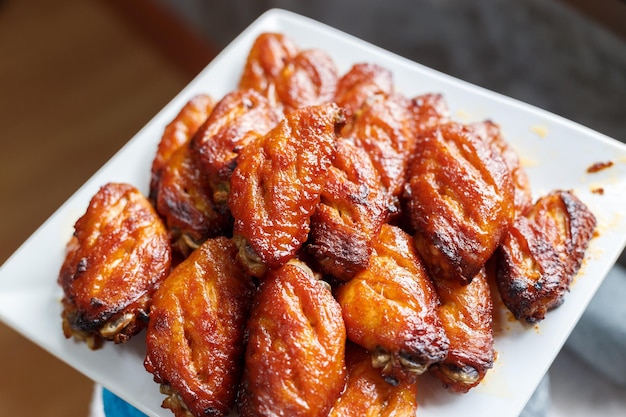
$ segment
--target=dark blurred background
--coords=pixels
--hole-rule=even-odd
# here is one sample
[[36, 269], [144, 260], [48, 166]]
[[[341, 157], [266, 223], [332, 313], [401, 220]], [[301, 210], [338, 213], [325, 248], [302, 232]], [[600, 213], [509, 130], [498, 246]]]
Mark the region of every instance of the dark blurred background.
[[626, 106], [626, 3], [622, 0], [569, 1], [547, 0], [463, 0], [341, 0], [294, 1], [290, 0], [232, 0], [228, 2], [209, 2], [201, 0], [157, 0], [163, 5], [178, 13], [219, 48], [224, 46], [266, 9], [276, 7], [287, 9], [313, 18], [425, 65], [473, 83], [536, 105], [626, 142], [626, 124], [624, 117]]
[[[453, 0], [319, 1], [94, 0], [90, 1], [0, 0], [0, 197], [0, 263], [5, 261], [32, 232], [207, 64], [237, 34], [268, 8], [279, 7], [304, 14], [423, 64], [465, 80], [539, 106], [622, 141], [626, 141], [626, 3], [621, 0], [576, 1], [572, 0]], [[87, 416], [93, 383], [0, 323], [0, 416]], [[561, 370], [574, 367], [585, 378], [597, 377], [564, 351], [555, 363], [557, 403], [567, 408], [568, 376]], [[593, 378], [608, 394], [604, 401], [614, 401], [612, 385]]]

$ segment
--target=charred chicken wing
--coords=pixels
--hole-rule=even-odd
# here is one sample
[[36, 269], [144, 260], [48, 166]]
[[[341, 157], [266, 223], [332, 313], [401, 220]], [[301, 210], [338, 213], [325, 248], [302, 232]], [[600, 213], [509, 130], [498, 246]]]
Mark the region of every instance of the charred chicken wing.
[[184, 145], [176, 151], [163, 168], [157, 185], [156, 198], [156, 207], [158, 212], [162, 217], [170, 234], [170, 238], [175, 254], [186, 257], [203, 242], [208, 238], [224, 234], [233, 226], [229, 213], [215, 204], [212, 198], [207, 177], [200, 167], [192, 151], [188, 145]]
[[106, 339], [122, 344], [146, 326], [152, 293], [170, 271], [171, 251], [166, 229], [147, 198], [131, 185], [119, 183], [109, 183], [101, 188], [92, 198], [84, 215], [77, 220], [74, 234], [68, 245], [68, 251], [57, 280], [63, 290], [63, 329], [66, 337], [74, 336], [87, 342], [90, 348], [98, 349]]
[[417, 96], [412, 99], [410, 109], [413, 116], [413, 128], [417, 135], [440, 124], [446, 123], [450, 121], [450, 116], [448, 106], [442, 95], [434, 93], [429, 93]]
[[184, 261], [176, 267], [155, 294], [146, 338], [147, 352], [144, 364], [147, 371], [153, 374], [155, 381], [161, 384], [161, 392], [167, 395], [161, 406], [171, 409], [176, 417], [225, 416], [234, 405], [242, 368], [241, 363], [244, 352], [244, 329], [254, 289], [251, 279], [245, 275], [235, 261], [237, 247], [226, 237], [219, 237], [206, 241]]
[[432, 366], [428, 369], [441, 380], [445, 387], [457, 392], [466, 392], [480, 383], [488, 370], [492, 368], [495, 356], [492, 324], [493, 306], [490, 289], [484, 267], [473, 279], [470, 284], [464, 285], [457, 280], [441, 280], [434, 282], [441, 304], [438, 309], [443, 326], [450, 341], [448, 355], [445, 360]]
[[301, 107], [317, 105], [332, 102], [335, 93], [338, 77], [338, 71], [334, 62], [324, 51], [317, 49], [300, 51], [295, 57], [288, 61], [276, 79], [276, 92], [278, 100], [284, 107], [285, 113]]
[[412, 380], [427, 369], [431, 364], [442, 361], [446, 357], [448, 349], [448, 340], [437, 313], [438, 300], [433, 285], [414, 248], [411, 237], [398, 227], [385, 224], [382, 228], [368, 268], [337, 289], [336, 297], [341, 306], [349, 340], [371, 351], [374, 367], [381, 368], [381, 373], [389, 382], [396, 383], [403, 380]]
[[400, 195], [404, 184], [408, 158], [415, 142], [415, 133], [413, 129], [413, 116], [410, 111], [411, 101], [400, 95], [387, 96], [377, 95], [369, 98], [355, 118], [348, 123], [342, 131], [341, 136], [351, 138], [359, 146], [366, 150], [379, 174], [384, 188], [389, 195], [396, 197]]
[[311, 219], [311, 230], [307, 250], [317, 262], [322, 272], [333, 275], [335, 278], [346, 281], [367, 267], [372, 250], [373, 240], [377, 237], [382, 225], [388, 217], [390, 203], [380, 184], [380, 178], [367, 153], [348, 139], [340, 139], [337, 144], [336, 158], [329, 170], [327, 182], [321, 193], [321, 201]]
[[368, 153], [381, 178], [382, 186], [391, 197], [398, 198], [402, 195], [408, 167], [416, 142], [417, 135], [422, 131], [447, 120], [448, 116], [447, 106], [443, 99], [440, 95], [430, 94], [417, 97], [411, 100], [399, 94], [376, 94], [369, 97], [342, 130], [341, 135], [350, 138]]
[[287, 62], [297, 55], [298, 49], [292, 40], [280, 33], [267, 33], [263, 33], [257, 37], [248, 55], [242, 75], [239, 82], [239, 89], [244, 90], [252, 89], [268, 97], [272, 103], [276, 103], [275, 81], [285, 66]]
[[371, 356], [367, 351], [353, 344], [349, 344], [346, 348], [346, 354], [347, 378], [346, 387], [328, 415], [330, 417], [404, 417], [415, 416], [418, 407], [417, 398], [417, 382], [401, 381], [395, 385], [390, 384], [380, 375], [380, 371], [372, 366]]
[[508, 169], [514, 185], [514, 205], [516, 214], [523, 215], [529, 210], [533, 203], [529, 179], [525, 171], [521, 165], [519, 158], [516, 152], [508, 142], [503, 137], [499, 126], [493, 122], [489, 121], [480, 123], [476, 123], [471, 126], [475, 131], [479, 135], [489, 142], [493, 144], [500, 153]]
[[254, 301], [248, 326], [248, 338], [245, 356], [245, 367], [241, 391], [238, 401], [240, 415], [244, 417], [260, 416], [325, 417], [343, 389], [345, 382], [345, 350], [346, 336], [340, 308], [326, 284], [317, 280], [308, 267], [300, 261], [291, 261], [279, 269], [269, 271]]
[[336, 133], [343, 122], [343, 114], [334, 103], [302, 108], [292, 112], [274, 129], [265, 136], [251, 143], [243, 149], [237, 159], [237, 165], [231, 179], [231, 189], [228, 203], [234, 219], [234, 234], [240, 248], [240, 259], [254, 275], [262, 274], [265, 266], [271, 268], [279, 267], [293, 257], [308, 237], [311, 216], [320, 201], [320, 194], [328, 176], [328, 169], [334, 157], [336, 145]]
[[463, 283], [469, 283], [492, 255], [514, 218], [514, 186], [507, 167], [500, 154], [493, 146], [478, 135], [469, 127], [458, 123], [450, 122], [433, 128], [420, 137], [412, 162], [405, 193], [411, 225], [415, 230], [416, 245], [433, 279], [458, 279]]
[[354, 65], [351, 69], [338, 80], [334, 100], [339, 106], [343, 108], [347, 119], [354, 117], [365, 104], [369, 98], [375, 95], [389, 96], [393, 91], [393, 80], [391, 72], [387, 69], [374, 64], [366, 63], [359, 63]]
[[573, 278], [580, 268], [588, 245], [596, 225], [596, 220], [585, 204], [570, 191], [557, 190], [539, 199], [525, 216], [519, 216], [506, 235], [497, 253], [497, 280], [499, 291], [504, 303], [517, 319], [532, 323], [542, 320], [547, 312], [561, 304]]
[[215, 104], [215, 100], [211, 97], [205, 94], [201, 94], [194, 97], [188, 102], [185, 105], [178, 114], [166, 127], [157, 149], [152, 165], [151, 172], [150, 196], [153, 201], [161, 171], [172, 155], [181, 147], [186, 144], [195, 133], [200, 126], [204, 123], [211, 113]]
[[231, 177], [235, 164], [235, 160], [239, 152], [252, 141], [259, 137], [264, 135], [279, 123], [279, 113], [269, 102], [265, 97], [253, 90], [238, 90], [228, 94], [218, 102], [210, 117], [199, 129], [191, 141], [191, 145], [208, 180], [214, 203], [226, 209]]

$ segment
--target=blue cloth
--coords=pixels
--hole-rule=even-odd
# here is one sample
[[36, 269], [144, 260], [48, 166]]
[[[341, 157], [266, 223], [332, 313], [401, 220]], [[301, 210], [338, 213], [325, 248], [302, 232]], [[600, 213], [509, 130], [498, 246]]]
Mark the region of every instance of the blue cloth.
[[103, 387], [102, 392], [102, 398], [105, 417], [147, 417], [146, 415], [111, 392]]

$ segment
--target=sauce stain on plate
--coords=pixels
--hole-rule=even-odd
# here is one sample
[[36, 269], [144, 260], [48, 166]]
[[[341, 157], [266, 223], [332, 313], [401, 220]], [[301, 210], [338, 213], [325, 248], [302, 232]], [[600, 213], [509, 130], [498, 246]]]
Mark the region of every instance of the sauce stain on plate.
[[530, 127], [531, 132], [535, 133], [538, 136], [542, 138], [546, 138], [548, 136], [549, 130], [548, 132], [548, 127], [541, 125], [534, 125]]

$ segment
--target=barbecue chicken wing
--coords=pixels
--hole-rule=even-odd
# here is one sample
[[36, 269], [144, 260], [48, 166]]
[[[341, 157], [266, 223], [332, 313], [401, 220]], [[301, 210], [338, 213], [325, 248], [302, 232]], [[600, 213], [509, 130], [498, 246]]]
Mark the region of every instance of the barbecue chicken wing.
[[184, 259], [206, 239], [227, 233], [232, 228], [232, 221], [228, 211], [222, 209], [214, 203], [207, 177], [200, 167], [190, 147], [186, 144], [177, 150], [167, 162], [161, 171], [156, 190], [156, 209], [163, 219], [168, 230], [175, 254]]
[[321, 191], [328, 177], [328, 169], [334, 157], [336, 145], [336, 133], [344, 121], [340, 108], [333, 104], [301, 108], [292, 112], [274, 129], [265, 136], [245, 147], [237, 158], [237, 165], [231, 179], [231, 188], [228, 203], [234, 219], [234, 236], [240, 247], [240, 260], [256, 276], [262, 275], [265, 267], [274, 268], [281, 266], [293, 257], [308, 237], [311, 216], [319, 203]]
[[514, 205], [516, 215], [523, 215], [529, 210], [533, 203], [532, 198], [532, 192], [529, 179], [520, 162], [519, 157], [514, 149], [503, 137], [499, 126], [493, 122], [489, 121], [471, 124], [472, 129], [485, 140], [493, 144], [500, 153], [508, 169], [514, 185]]
[[372, 366], [370, 353], [358, 346], [349, 343], [346, 349], [347, 380], [346, 387], [328, 415], [330, 417], [388, 417], [415, 416], [418, 407], [417, 398], [417, 382], [401, 381], [395, 385], [390, 384], [380, 375], [380, 371]]
[[405, 179], [405, 174], [408, 158], [415, 141], [412, 119], [410, 108], [411, 102], [405, 97], [398, 95], [389, 96], [377, 95], [370, 97], [355, 118], [349, 121], [341, 132], [341, 136], [351, 138], [360, 147], [366, 150], [378, 172], [385, 190], [389, 195], [397, 197], [401, 192]]
[[337, 149], [335, 159], [328, 173], [328, 179], [321, 193], [321, 200], [311, 219], [311, 230], [306, 251], [313, 256], [322, 272], [329, 274], [340, 280], [347, 281], [357, 273], [367, 268], [372, 251], [372, 242], [377, 236], [390, 211], [390, 201], [381, 188], [379, 176], [367, 153], [348, 139], [340, 139], [337, 143]]
[[155, 381], [161, 384], [161, 392], [167, 395], [162, 406], [171, 410], [178, 417], [225, 416], [234, 405], [242, 368], [241, 364], [244, 352], [244, 331], [250, 305], [254, 292], [254, 286], [235, 261], [237, 249], [231, 241], [223, 236], [206, 241], [184, 261], [176, 267], [155, 294], [146, 338], [147, 352], [144, 364], [147, 371], [153, 374]]
[[242, 417], [261, 416], [290, 416], [325, 417], [343, 389], [345, 382], [345, 350], [346, 336], [340, 308], [326, 284], [317, 280], [311, 270], [301, 261], [291, 261], [279, 269], [269, 271], [254, 301], [248, 326], [248, 338], [245, 356], [245, 367], [241, 391], [238, 398], [239, 412]]
[[377, 95], [390, 96], [394, 90], [392, 73], [387, 69], [375, 64], [367, 63], [359, 63], [352, 66], [350, 70], [338, 79], [334, 100], [338, 105], [344, 109], [346, 119], [350, 119], [358, 115], [358, 113], [370, 97]]
[[382, 184], [387, 193], [396, 198], [402, 194], [410, 158], [416, 143], [416, 137], [423, 130], [447, 120], [447, 107], [440, 95], [425, 95], [410, 99], [398, 94], [376, 94], [369, 97], [342, 130], [341, 135], [353, 139], [356, 144], [366, 150], [380, 175]]
[[98, 349], [106, 339], [122, 344], [145, 327], [147, 321], [152, 293], [169, 272], [171, 261], [171, 251], [166, 229], [150, 203], [134, 186], [120, 183], [108, 183], [93, 196], [84, 215], [77, 220], [74, 234], [68, 245], [68, 251], [59, 273], [58, 282], [63, 290], [63, 329], [66, 337], [74, 336], [87, 342], [90, 348]]
[[338, 78], [338, 71], [334, 62], [328, 54], [318, 49], [309, 49], [300, 52], [285, 64], [275, 81], [277, 98], [286, 113], [301, 107], [310, 106], [331, 102], [334, 97]]
[[506, 235], [497, 253], [497, 281], [500, 294], [504, 303], [517, 319], [532, 323], [542, 320], [547, 312], [561, 304], [573, 278], [580, 268], [588, 245], [596, 225], [596, 220], [585, 204], [569, 191], [556, 190], [539, 199], [525, 216], [519, 216]]
[[421, 136], [413, 158], [405, 191], [408, 214], [412, 226], [415, 230], [415, 243], [433, 279], [458, 279], [463, 283], [469, 283], [492, 255], [514, 218], [514, 187], [508, 169], [499, 152], [488, 142], [484, 140], [469, 127], [458, 123], [450, 122], [431, 129]]
[[434, 93], [428, 93], [414, 97], [411, 101], [410, 109], [413, 116], [412, 120], [413, 128], [417, 135], [440, 124], [446, 123], [450, 121], [450, 116], [448, 106], [442, 95]]
[[440, 318], [450, 342], [447, 359], [430, 366], [429, 371], [441, 380], [445, 387], [457, 392], [466, 392], [480, 383], [488, 370], [492, 368], [495, 357], [493, 331], [492, 327], [493, 305], [490, 289], [484, 267], [473, 279], [470, 284], [464, 285], [457, 280], [439, 280], [434, 282], [441, 304], [438, 308]]
[[263, 33], [256, 38], [254, 43], [249, 52], [243, 72], [239, 82], [239, 89], [244, 90], [252, 89], [268, 97], [272, 103], [276, 104], [276, 90], [275, 86], [276, 80], [288, 61], [297, 55], [299, 49], [292, 40], [280, 33]]
[[414, 248], [411, 237], [398, 227], [384, 224], [374, 248], [369, 267], [345, 284], [338, 287], [335, 295], [341, 306], [349, 340], [371, 351], [374, 366], [381, 369], [382, 375], [393, 384], [406, 379], [411, 380], [426, 370], [431, 364], [441, 361], [447, 356], [448, 340], [437, 313], [438, 300], [433, 285]]
[[278, 112], [265, 97], [253, 90], [238, 90], [228, 94], [218, 102], [210, 117], [199, 129], [191, 141], [191, 145], [207, 178], [212, 194], [213, 201], [225, 211], [227, 207], [227, 198], [230, 186], [230, 178], [236, 163], [236, 158], [239, 152], [252, 141], [264, 135], [278, 124], [280, 117]]
[[215, 100], [211, 97], [205, 94], [201, 94], [194, 97], [186, 103], [177, 115], [166, 127], [159, 143], [151, 168], [150, 198], [154, 200], [161, 171], [173, 154], [181, 147], [186, 144], [195, 133], [200, 126], [204, 123], [211, 113], [215, 105]]

